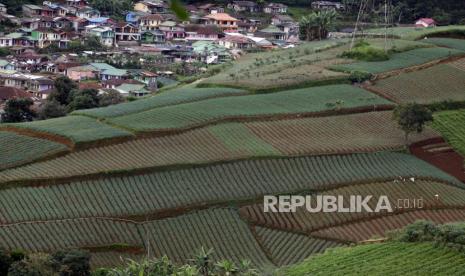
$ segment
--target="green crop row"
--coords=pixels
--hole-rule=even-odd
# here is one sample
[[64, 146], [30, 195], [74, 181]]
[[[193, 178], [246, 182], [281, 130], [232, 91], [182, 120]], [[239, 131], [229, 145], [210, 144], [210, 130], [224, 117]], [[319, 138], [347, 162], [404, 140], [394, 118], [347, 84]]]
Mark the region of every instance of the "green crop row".
[[12, 124], [6, 124], [5, 127], [11, 127], [21, 129], [27, 131], [37, 132], [57, 136], [68, 139], [74, 144], [79, 144], [93, 142], [98, 140], [128, 137], [133, 135], [131, 132], [116, 128], [100, 122], [95, 119], [83, 116], [68, 116], [64, 117], [40, 121]]
[[[401, 177], [406, 178], [410, 177], [432, 179], [463, 187], [459, 181], [425, 162], [410, 155], [395, 153], [375, 153], [371, 154], [335, 155], [241, 161], [195, 168], [155, 172], [132, 176], [118, 177], [109, 177], [101, 179], [69, 182], [62, 184], [34, 187], [24, 187], [7, 189], [0, 192], [0, 221], [10, 223], [25, 221], [61, 219], [98, 216], [113, 217], [141, 216], [166, 210], [174, 210], [188, 206], [196, 206], [256, 199], [267, 194], [295, 193], [302, 191], [317, 191], [355, 183], [383, 180], [389, 181]], [[445, 185], [442, 189], [444, 193], [455, 187]], [[423, 191], [427, 186], [418, 188], [418, 192]], [[458, 203], [453, 195], [451, 203]], [[406, 186], [406, 193], [411, 190]], [[366, 185], [367, 189], [373, 186]], [[460, 195], [459, 191], [454, 193]], [[389, 187], [384, 188], [389, 191]]]
[[242, 95], [246, 93], [246, 91], [232, 88], [203, 88], [183, 87], [165, 91], [157, 95], [126, 103], [99, 108], [75, 111], [71, 114], [76, 115], [83, 115], [98, 118], [106, 118], [126, 115], [141, 112], [152, 109], [167, 106], [183, 103], [192, 102], [203, 100], [210, 98]]
[[452, 66], [444, 64], [440, 64], [423, 70], [402, 74], [381, 80], [377, 82], [373, 89], [398, 103], [409, 103], [414, 102], [422, 104], [428, 104], [449, 101], [465, 101], [465, 95], [464, 91], [465, 83], [465, 71], [460, 70]]
[[452, 111], [447, 111], [436, 113], [434, 116], [433, 127], [441, 133], [449, 143], [453, 147], [462, 154], [465, 154], [465, 111], [463, 108], [462, 110]]
[[338, 248], [333, 250], [329, 250], [324, 254], [312, 257], [301, 263], [283, 271], [284, 275], [291, 276], [322, 275], [463, 275], [465, 272], [465, 255], [453, 249], [440, 248], [429, 243], [410, 243], [391, 242], [387, 243], [372, 244], [346, 248]]
[[67, 152], [69, 150], [65, 145], [47, 140], [17, 134], [5, 131], [0, 131], [0, 170], [17, 166], [61, 153]]
[[147, 132], [152, 131], [163, 131], [187, 128], [204, 125], [209, 123], [227, 120], [250, 118], [268, 116], [281, 116], [328, 111], [338, 108], [342, 109], [366, 107], [371, 107], [381, 105], [392, 105], [389, 101], [356, 87], [348, 85], [331, 85], [327, 86], [293, 90], [267, 94], [253, 95], [213, 99], [167, 107], [154, 109], [144, 112], [113, 118], [109, 120], [113, 124], [137, 131]]

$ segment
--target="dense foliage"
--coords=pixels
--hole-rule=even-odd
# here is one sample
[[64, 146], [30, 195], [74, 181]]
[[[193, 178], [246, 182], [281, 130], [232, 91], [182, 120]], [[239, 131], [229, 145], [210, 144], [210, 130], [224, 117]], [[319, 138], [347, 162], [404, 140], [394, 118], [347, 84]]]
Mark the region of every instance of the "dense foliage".
[[212, 256], [213, 250], [206, 250], [202, 247], [197, 254], [192, 259], [188, 260], [186, 264], [182, 265], [175, 265], [168, 257], [164, 256], [158, 259], [146, 259], [138, 262], [131, 260], [122, 268], [106, 269], [99, 269], [93, 274], [96, 276], [111, 276], [130, 275], [149, 276], [153, 275], [164, 276], [178, 275], [193, 276], [221, 276], [225, 275], [258, 276], [259, 274], [258, 270], [254, 269], [249, 261], [245, 260], [236, 263], [227, 259], [220, 261], [215, 261]]
[[418, 104], [414, 103], [409, 103], [409, 104], [397, 106], [394, 112], [394, 118], [398, 123], [400, 128], [404, 131], [405, 135], [406, 143], [408, 142], [408, 137], [411, 133], [415, 132], [420, 133], [424, 130], [426, 123], [433, 121], [433, 114], [428, 108]]
[[300, 39], [308, 41], [317, 39], [320, 40], [327, 38], [329, 33], [330, 28], [332, 27], [336, 18], [337, 14], [335, 11], [329, 10], [325, 10], [321, 11], [313, 12], [308, 15], [301, 18], [299, 24], [300, 35]]
[[86, 276], [91, 274], [90, 267], [90, 255], [87, 251], [75, 250], [58, 251], [51, 254], [33, 253], [35, 254], [27, 254], [20, 251], [6, 251], [0, 248], [0, 275], [17, 276], [34, 276], [45, 275], [68, 276]]
[[11, 123], [26, 122], [31, 121], [35, 118], [36, 114], [32, 109], [34, 102], [29, 98], [14, 98], [7, 101], [4, 108], [4, 112], [1, 115], [1, 123]]
[[372, 46], [367, 42], [362, 40], [362, 41], [357, 42], [351, 50], [343, 53], [342, 56], [347, 58], [365, 61], [381, 61], [388, 60], [389, 58], [387, 51]]

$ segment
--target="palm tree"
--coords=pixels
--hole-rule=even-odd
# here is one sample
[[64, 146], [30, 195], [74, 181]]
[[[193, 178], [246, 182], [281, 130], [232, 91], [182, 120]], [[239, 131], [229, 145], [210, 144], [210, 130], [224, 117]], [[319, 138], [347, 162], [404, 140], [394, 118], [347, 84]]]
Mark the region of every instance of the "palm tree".
[[214, 266], [216, 266], [220, 274], [221, 275], [228, 276], [232, 275], [237, 272], [238, 269], [235, 264], [231, 261], [227, 260], [224, 260], [219, 262]]
[[337, 16], [337, 13], [333, 10], [324, 10], [322, 11], [314, 12], [302, 18], [299, 24], [300, 30], [301, 39], [309, 41], [309, 40], [313, 40], [317, 39], [321, 40], [327, 37], [329, 30], [334, 23]]

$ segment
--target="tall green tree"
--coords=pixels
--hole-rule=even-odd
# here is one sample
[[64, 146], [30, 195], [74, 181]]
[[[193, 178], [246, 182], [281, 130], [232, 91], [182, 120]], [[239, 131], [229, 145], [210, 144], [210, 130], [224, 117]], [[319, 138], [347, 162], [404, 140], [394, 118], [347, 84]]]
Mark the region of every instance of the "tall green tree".
[[56, 79], [54, 83], [55, 89], [48, 97], [47, 101], [51, 101], [55, 100], [62, 105], [68, 105], [71, 99], [70, 98], [71, 91], [72, 91], [78, 88], [78, 87], [77, 83], [70, 79], [66, 76], [61, 76]]
[[426, 123], [433, 120], [433, 116], [431, 111], [427, 108], [421, 105], [414, 103], [409, 104], [397, 106], [394, 112], [394, 118], [397, 122], [400, 128], [404, 131], [405, 135], [405, 141], [406, 147], [408, 144], [408, 139], [410, 134], [414, 132], [421, 133], [423, 130]]
[[94, 108], [99, 106], [99, 100], [98, 91], [94, 89], [85, 89], [81, 90], [73, 90], [71, 96], [71, 101], [69, 105], [68, 104], [68, 109], [70, 112], [76, 110]]
[[7, 101], [5, 105], [4, 112], [1, 116], [1, 121], [4, 123], [14, 123], [21, 122], [32, 121], [36, 115], [34, 111], [30, 108], [33, 106], [33, 101], [28, 98], [17, 98], [15, 99], [11, 99]]

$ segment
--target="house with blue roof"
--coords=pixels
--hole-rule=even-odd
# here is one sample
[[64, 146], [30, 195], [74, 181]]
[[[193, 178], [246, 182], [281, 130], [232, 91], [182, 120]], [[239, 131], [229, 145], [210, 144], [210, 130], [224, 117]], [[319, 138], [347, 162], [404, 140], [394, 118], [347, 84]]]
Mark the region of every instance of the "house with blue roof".
[[138, 25], [141, 18], [147, 15], [149, 15], [150, 14], [145, 12], [139, 11], [131, 11], [126, 14], [125, 21], [134, 25]]
[[95, 18], [88, 18], [87, 20], [90, 25], [94, 25], [99, 26], [109, 23], [110, 18], [106, 17], [97, 17]]

